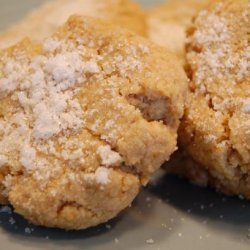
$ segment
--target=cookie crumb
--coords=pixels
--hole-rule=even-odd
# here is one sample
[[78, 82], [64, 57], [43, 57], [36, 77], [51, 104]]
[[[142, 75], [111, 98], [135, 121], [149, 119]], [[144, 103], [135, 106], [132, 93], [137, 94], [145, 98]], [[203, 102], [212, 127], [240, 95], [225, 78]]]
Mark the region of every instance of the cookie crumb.
[[24, 232], [27, 234], [31, 234], [32, 231], [31, 228], [27, 227], [24, 229]]
[[11, 208], [8, 206], [2, 206], [0, 209], [0, 213], [6, 213], [11, 214], [12, 212]]
[[12, 225], [16, 223], [15, 219], [12, 217], [9, 218], [9, 223]]
[[244, 200], [246, 198], [242, 195], [238, 195], [238, 197], [240, 200]]
[[147, 239], [146, 242], [148, 244], [154, 244], [154, 240], [151, 238], [149, 239]]

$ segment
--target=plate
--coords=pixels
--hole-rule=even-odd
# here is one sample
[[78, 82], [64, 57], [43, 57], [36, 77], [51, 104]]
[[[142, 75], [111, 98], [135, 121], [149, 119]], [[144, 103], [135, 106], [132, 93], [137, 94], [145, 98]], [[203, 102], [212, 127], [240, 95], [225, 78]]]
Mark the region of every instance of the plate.
[[[156, 174], [148, 187], [142, 189], [140, 194], [134, 202], [132, 207], [121, 213], [118, 217], [103, 225], [86, 230], [66, 232], [62, 230], [37, 227], [29, 224], [21, 217], [15, 214], [7, 207], [0, 207], [0, 249], [21, 250], [38, 250], [43, 249], [52, 250], [79, 250], [83, 249], [94, 250], [128, 250], [192, 250], [196, 249], [213, 250], [249, 250], [250, 238], [250, 203], [246, 201], [235, 198], [226, 197], [216, 193], [211, 189], [202, 189], [174, 176], [168, 176], [161, 170]], [[22, 17], [29, 10], [39, 5], [43, 0], [0, 0], [0, 29]], [[146, 6], [152, 5], [159, 1], [144, 0], [139, 1]]]

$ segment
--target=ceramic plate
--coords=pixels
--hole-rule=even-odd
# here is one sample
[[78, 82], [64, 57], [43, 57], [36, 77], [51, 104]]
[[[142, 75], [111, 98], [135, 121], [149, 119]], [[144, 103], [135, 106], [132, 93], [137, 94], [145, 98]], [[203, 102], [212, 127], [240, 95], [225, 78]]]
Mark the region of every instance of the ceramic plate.
[[[163, 171], [159, 171], [149, 186], [143, 189], [131, 207], [125, 211], [117, 218], [103, 225], [91, 229], [73, 232], [67, 232], [60, 230], [37, 227], [29, 224], [19, 216], [15, 214], [7, 207], [0, 207], [0, 249], [7, 250], [38, 250], [43, 249], [52, 250], [78, 250], [82, 249], [95, 250], [123, 250], [127, 249], [144, 250], [212, 250], [249, 250], [250, 240], [250, 203], [236, 198], [230, 198], [220, 195], [209, 189], [203, 189], [192, 185], [185, 181], [172, 176], [166, 176]], [[30, 9], [38, 5], [43, 1], [33, 0], [0, 0], [0, 29], [22, 17]], [[141, 0], [140, 2], [146, 6], [155, 4], [160, 1]]]

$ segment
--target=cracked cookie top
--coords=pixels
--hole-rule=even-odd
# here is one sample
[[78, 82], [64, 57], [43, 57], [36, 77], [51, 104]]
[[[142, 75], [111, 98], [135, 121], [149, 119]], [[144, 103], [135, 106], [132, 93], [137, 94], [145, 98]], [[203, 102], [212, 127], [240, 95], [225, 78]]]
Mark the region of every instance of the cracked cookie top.
[[[182, 113], [186, 88], [186, 78], [181, 66], [173, 55], [128, 31], [121, 30], [108, 23], [85, 17], [73, 16], [55, 35], [47, 39], [41, 44], [35, 44], [27, 40], [0, 52], [0, 137], [0, 162], [4, 188], [3, 193], [19, 210], [29, 218], [28, 211], [33, 211], [34, 201], [24, 190], [30, 185], [43, 192], [42, 197], [57, 197], [67, 182], [94, 188], [108, 187], [109, 193], [111, 188], [118, 189], [116, 185], [124, 187], [126, 179], [120, 184], [113, 178], [114, 174], [130, 176], [130, 184], [138, 191], [138, 182], [145, 183], [153, 172], [169, 157], [176, 147], [177, 130]], [[134, 197], [136, 191], [131, 191], [126, 195]], [[39, 200], [39, 194], [32, 198]]]

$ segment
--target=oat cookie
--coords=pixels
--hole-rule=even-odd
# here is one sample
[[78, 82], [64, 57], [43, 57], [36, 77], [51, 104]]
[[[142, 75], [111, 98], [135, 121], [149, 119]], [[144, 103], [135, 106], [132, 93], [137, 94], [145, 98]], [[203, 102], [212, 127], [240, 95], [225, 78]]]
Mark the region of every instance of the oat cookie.
[[187, 90], [186, 77], [179, 62], [172, 54], [129, 31], [123, 30], [118, 26], [88, 17], [73, 16], [57, 33], [39, 45], [26, 40], [10, 48], [0, 52], [0, 142], [1, 203], [9, 202], [16, 211], [35, 224], [70, 229], [81, 229], [96, 225], [117, 215], [121, 210], [130, 205], [140, 188], [171, 154], [175, 150], [179, 120], [183, 116], [184, 97]]
[[31, 12], [20, 21], [1, 33], [0, 34], [0, 48], [5, 48], [14, 44], [27, 36], [37, 41], [40, 41], [49, 36], [60, 26], [67, 20], [70, 15], [78, 14], [91, 16], [111, 21], [132, 30], [141, 35], [145, 35], [146, 28], [145, 17], [143, 12], [138, 5], [129, 0], [56, 0], [52, 0], [45, 3], [41, 6]]
[[209, 183], [221, 191], [231, 194], [242, 195], [250, 199], [250, 38], [249, 34], [250, 28], [250, 4], [248, 0], [222, 1], [211, 6], [207, 10], [201, 11], [195, 20], [188, 36], [187, 52], [188, 72], [190, 79], [190, 93], [187, 103], [184, 118], [180, 130], [180, 143], [199, 165], [185, 168], [186, 174], [192, 177], [191, 172], [195, 170], [194, 178], [199, 180], [199, 170], [208, 176], [203, 181]]
[[196, 13], [207, 5], [214, 0], [170, 0], [151, 9], [148, 12], [147, 24], [148, 28], [148, 35], [149, 39], [156, 43], [169, 49], [177, 55], [182, 59], [184, 58], [185, 54], [185, 49], [186, 29], [190, 26], [192, 19]]

